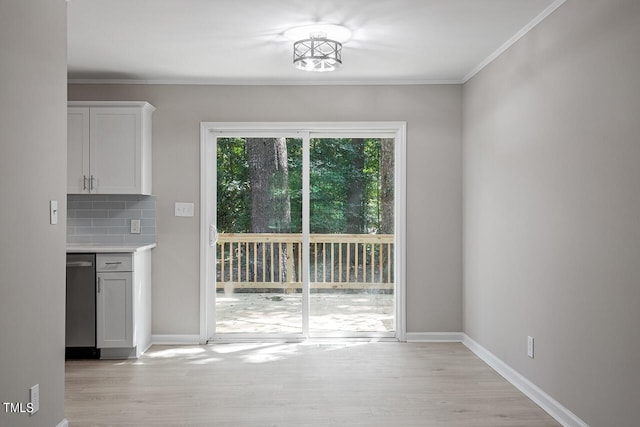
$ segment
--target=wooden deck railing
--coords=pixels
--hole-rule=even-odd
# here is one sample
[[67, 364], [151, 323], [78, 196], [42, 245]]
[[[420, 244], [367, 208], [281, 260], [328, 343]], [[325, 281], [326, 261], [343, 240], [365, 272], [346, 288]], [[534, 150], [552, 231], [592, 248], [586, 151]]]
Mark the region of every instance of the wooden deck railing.
[[[254, 233], [220, 233], [216, 252], [217, 282], [217, 289], [281, 289], [293, 291], [301, 288], [302, 248], [302, 236], [298, 234]], [[394, 236], [386, 234], [310, 234], [310, 269], [309, 273], [311, 289], [368, 289], [388, 292], [394, 289], [394, 248]]]

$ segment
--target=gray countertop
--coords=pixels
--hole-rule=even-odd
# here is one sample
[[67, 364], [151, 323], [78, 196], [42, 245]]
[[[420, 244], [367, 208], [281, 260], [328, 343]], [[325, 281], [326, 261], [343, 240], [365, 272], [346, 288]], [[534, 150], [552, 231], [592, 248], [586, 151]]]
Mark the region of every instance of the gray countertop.
[[106, 244], [67, 244], [66, 249], [67, 253], [132, 253], [134, 252], [148, 250], [156, 247], [155, 243], [151, 244], [142, 244], [138, 245], [132, 244], [125, 245], [119, 244], [120, 245]]

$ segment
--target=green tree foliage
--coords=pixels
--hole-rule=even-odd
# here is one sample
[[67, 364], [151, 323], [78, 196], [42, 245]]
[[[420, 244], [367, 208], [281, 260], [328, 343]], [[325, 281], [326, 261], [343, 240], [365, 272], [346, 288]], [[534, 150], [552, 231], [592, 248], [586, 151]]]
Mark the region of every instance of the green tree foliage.
[[245, 232], [251, 230], [251, 199], [248, 162], [244, 138], [220, 138], [217, 142], [217, 226], [220, 232]]
[[[348, 138], [311, 139], [310, 152], [310, 227], [312, 233], [375, 233], [381, 231], [381, 214], [383, 210], [381, 194], [385, 193], [381, 180], [381, 138], [356, 139]], [[221, 232], [251, 232], [251, 188], [245, 139], [239, 138], [219, 138], [217, 148], [218, 164], [217, 173], [218, 227]], [[300, 233], [302, 228], [302, 142], [298, 139], [287, 139], [288, 170], [291, 210], [291, 232]], [[358, 224], [348, 224], [356, 215]], [[385, 181], [385, 186], [393, 186], [393, 182]], [[359, 206], [353, 206], [354, 201]]]

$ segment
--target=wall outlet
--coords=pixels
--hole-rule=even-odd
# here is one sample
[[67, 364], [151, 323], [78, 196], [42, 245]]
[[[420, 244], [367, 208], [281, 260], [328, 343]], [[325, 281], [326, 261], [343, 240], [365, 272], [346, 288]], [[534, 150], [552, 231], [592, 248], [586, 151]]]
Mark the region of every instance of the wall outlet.
[[39, 384], [36, 384], [30, 388], [29, 395], [30, 393], [29, 399], [30, 397], [31, 408], [30, 415], [32, 415], [38, 411], [39, 409]]
[[131, 233], [134, 234], [140, 234], [141, 230], [141, 223], [140, 219], [131, 219], [130, 230]]
[[527, 353], [528, 357], [533, 358], [534, 358], [534, 338], [530, 336], [528, 336], [527, 339]]
[[194, 215], [194, 203], [175, 202], [175, 215], [176, 217], [180, 216], [185, 217], [193, 217]]

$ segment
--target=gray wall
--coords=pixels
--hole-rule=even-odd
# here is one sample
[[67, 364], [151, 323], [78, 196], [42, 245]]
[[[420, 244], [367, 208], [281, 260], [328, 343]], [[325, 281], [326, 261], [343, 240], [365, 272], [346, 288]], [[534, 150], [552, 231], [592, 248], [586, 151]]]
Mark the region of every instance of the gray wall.
[[205, 121], [408, 121], [408, 241], [407, 304], [409, 332], [460, 331], [462, 327], [462, 170], [462, 86], [178, 86], [130, 85], [69, 85], [69, 100], [145, 100], [157, 107], [153, 120], [153, 169], [154, 191], [157, 198], [157, 230], [158, 246], [154, 251], [153, 334], [197, 334], [199, 330], [199, 215], [192, 218], [174, 217], [174, 201], [194, 201], [199, 210], [199, 123]]
[[[640, 351], [640, 83], [640, 3], [635, 0], [568, 0], [562, 7], [464, 86], [464, 228], [465, 232], [464, 327], [467, 334], [558, 400], [592, 426], [637, 426], [640, 419], [638, 355]], [[526, 335], [536, 337], [536, 359], [526, 357]]]
[[[64, 419], [64, 337], [65, 273], [66, 121], [66, 2], [62, 0], [43, 1], [31, 0], [9, 1], [1, 0], [0, 5], [0, 299], [0, 402], [27, 402], [29, 386], [40, 384], [40, 411], [30, 417], [25, 414], [6, 414], [4, 406], [0, 407], [0, 425], [16, 427], [27, 426], [55, 426]], [[60, 208], [59, 225], [49, 225], [48, 203], [52, 199], [58, 199]]]

